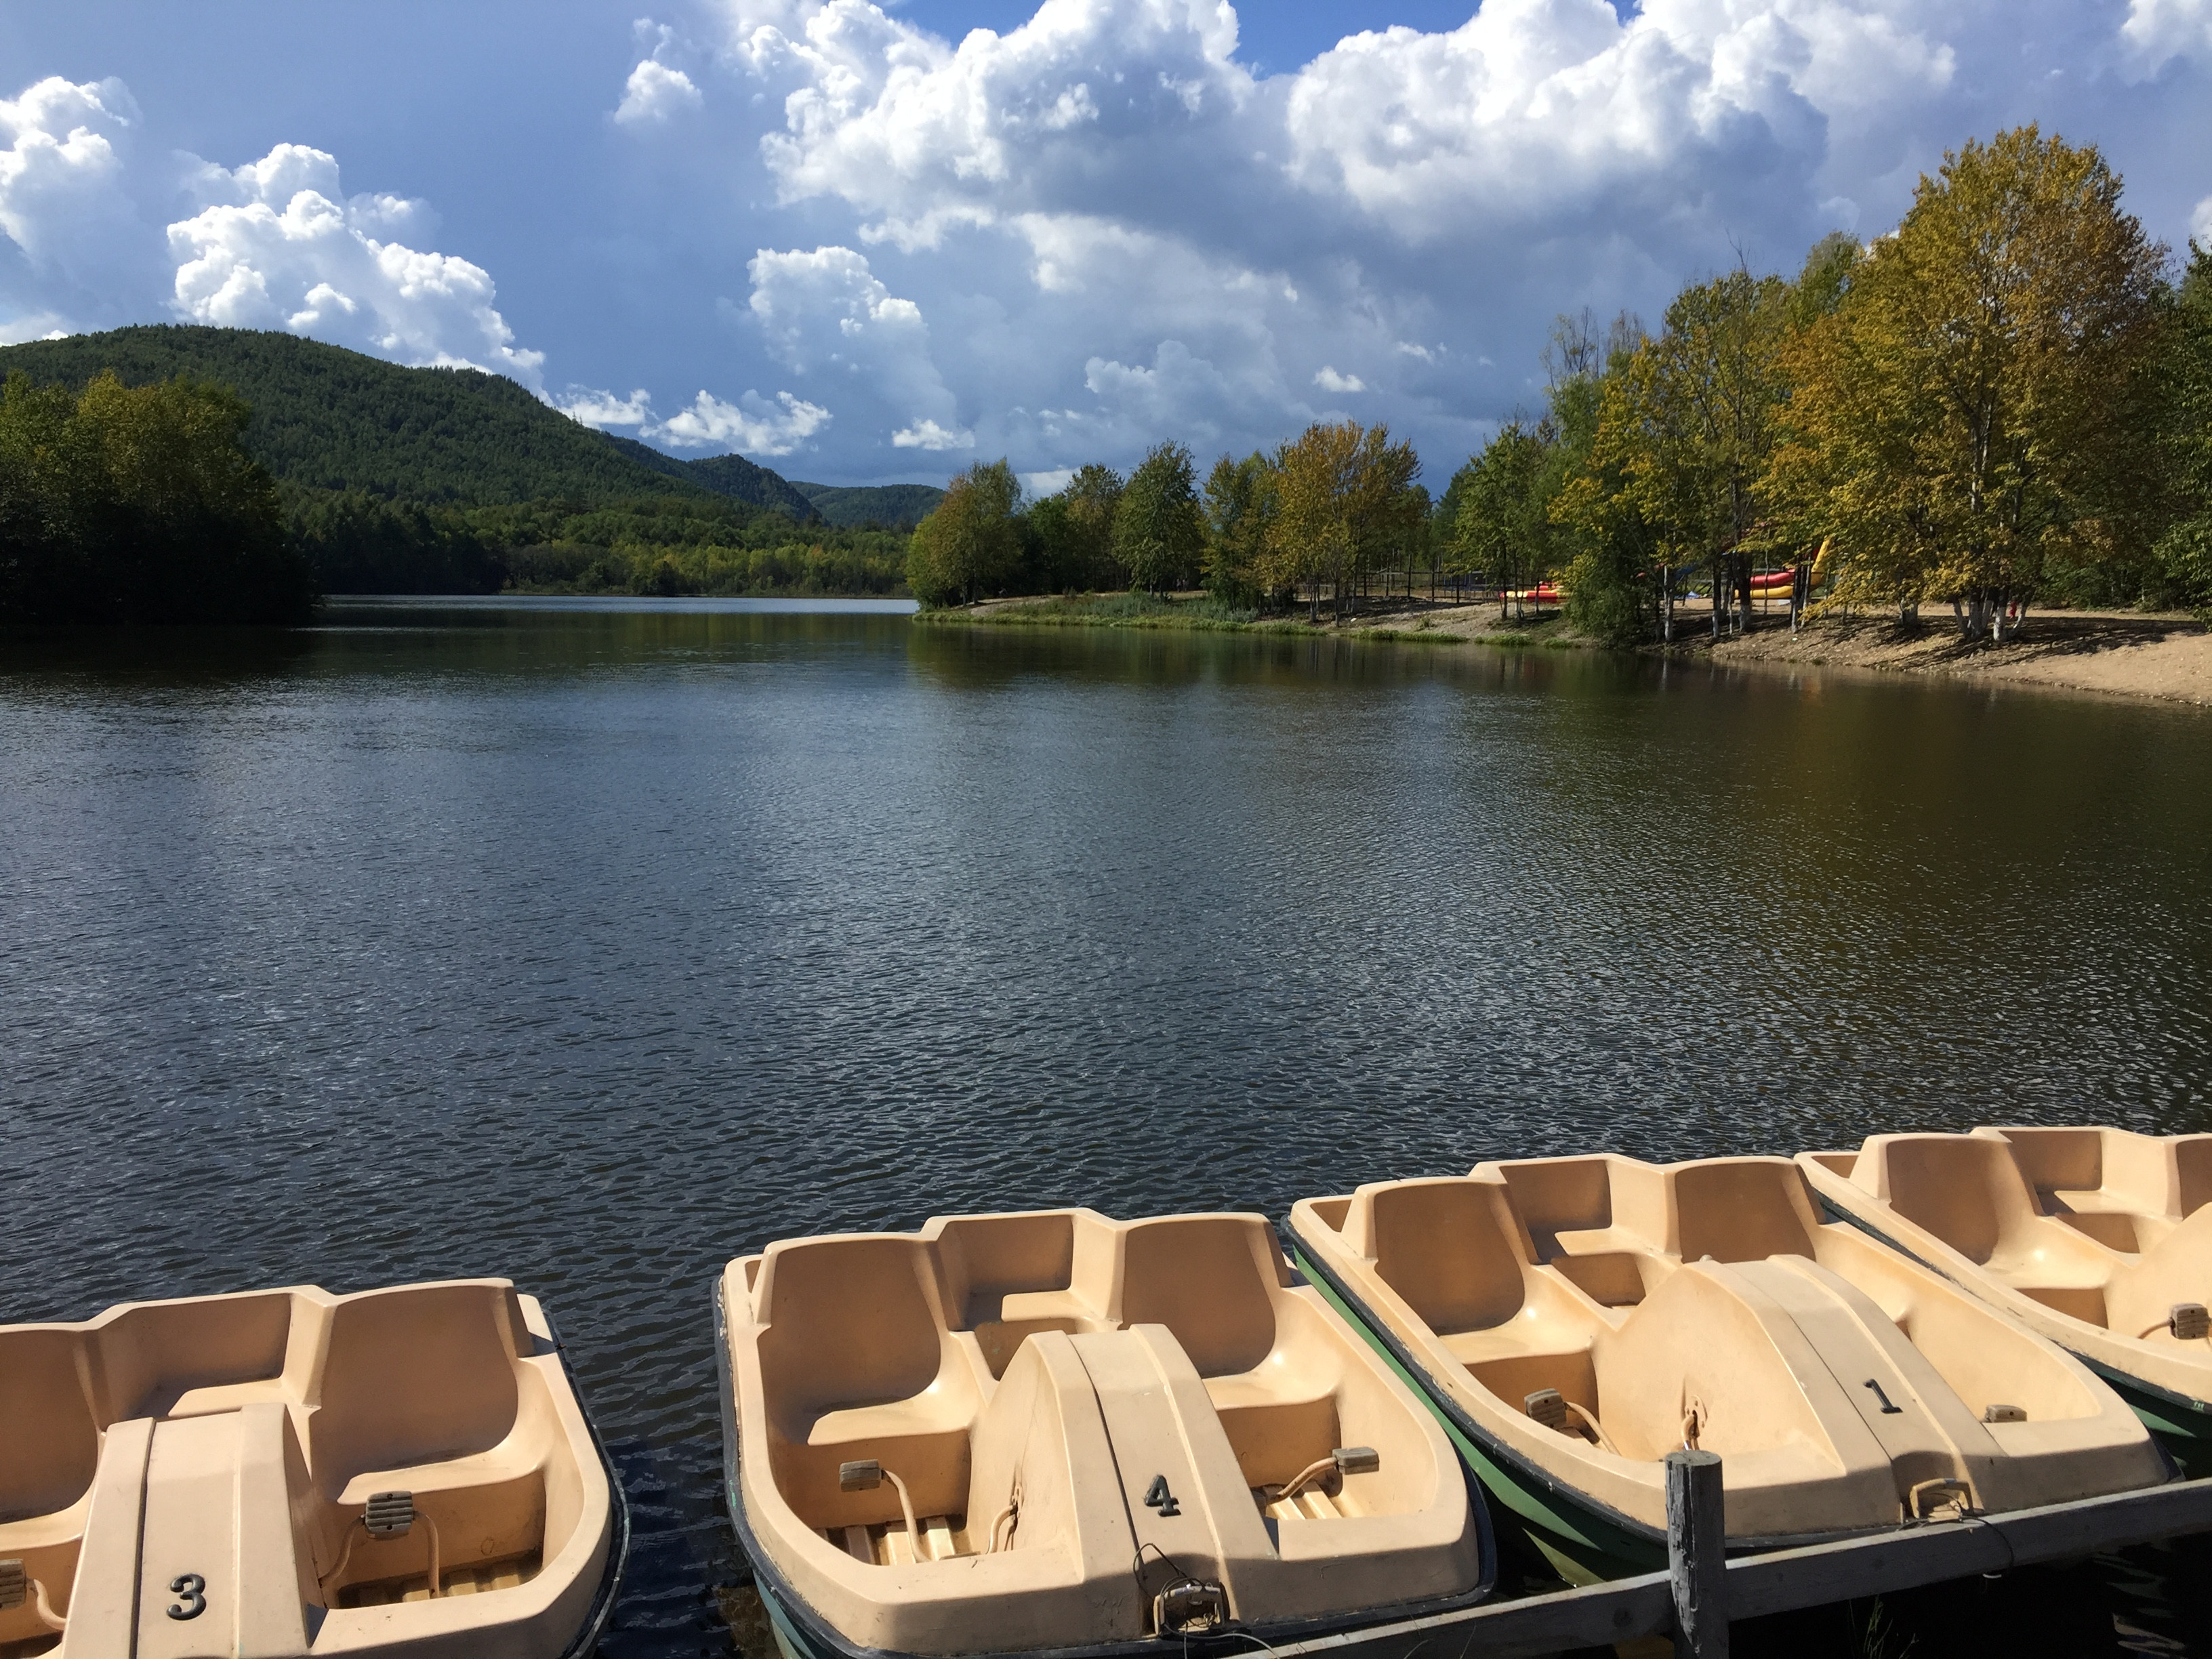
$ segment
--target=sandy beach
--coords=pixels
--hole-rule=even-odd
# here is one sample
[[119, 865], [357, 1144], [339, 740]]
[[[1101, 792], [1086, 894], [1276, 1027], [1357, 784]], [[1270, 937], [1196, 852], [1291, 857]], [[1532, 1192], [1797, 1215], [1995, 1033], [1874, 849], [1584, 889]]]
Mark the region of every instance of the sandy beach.
[[[2108, 611], [2032, 611], [2020, 635], [2001, 646], [1966, 644], [1948, 611], [1925, 612], [1917, 629], [1901, 631], [1889, 616], [1820, 614], [1793, 635], [1780, 605], [1755, 617], [1752, 633], [1712, 644], [1708, 633], [1710, 612], [1701, 605], [1679, 605], [1673, 654], [1744, 668], [1814, 666], [1942, 676], [2212, 706], [2212, 631], [2190, 614]], [[1521, 618], [1500, 618], [1495, 600], [1473, 604], [1431, 603], [1418, 593], [1364, 600], [1346, 629], [1436, 632], [1495, 646], [1592, 646], [1570, 630], [1556, 609]], [[979, 617], [1037, 604], [1034, 599], [985, 600], [969, 610]]]

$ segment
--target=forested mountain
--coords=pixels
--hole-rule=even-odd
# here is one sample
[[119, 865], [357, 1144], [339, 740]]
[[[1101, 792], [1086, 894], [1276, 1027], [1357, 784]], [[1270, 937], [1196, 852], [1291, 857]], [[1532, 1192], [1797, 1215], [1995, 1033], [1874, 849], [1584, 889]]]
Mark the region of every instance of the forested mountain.
[[687, 462], [671, 461], [684, 475], [724, 495], [787, 514], [799, 522], [829, 515], [819, 514], [806, 494], [779, 474], [733, 453]]
[[185, 374], [229, 386], [252, 407], [243, 442], [283, 486], [305, 490], [357, 491], [430, 505], [485, 505], [544, 499], [600, 499], [697, 493], [703, 488], [680, 463], [583, 427], [505, 378], [467, 369], [410, 368], [290, 334], [178, 325], [148, 325], [0, 348], [0, 374], [22, 369], [36, 381], [79, 389], [111, 368], [128, 387]]
[[[845, 487], [794, 481], [788, 486], [806, 499], [829, 524], [848, 527], [876, 525], [891, 528], [911, 527], [933, 511], [947, 492], [937, 487], [923, 484], [901, 484], [870, 487]], [[716, 463], [692, 463], [696, 467], [712, 466]]]
[[325, 592], [486, 592], [507, 588], [589, 592], [885, 593], [902, 581], [904, 538], [879, 530], [835, 526], [781, 476], [734, 454], [689, 462], [579, 424], [507, 379], [468, 369], [410, 368], [289, 334], [158, 325], [0, 348], [0, 372], [76, 394], [112, 369], [125, 389], [169, 385], [179, 375], [232, 390], [250, 410], [238, 441], [274, 482], [287, 538]]

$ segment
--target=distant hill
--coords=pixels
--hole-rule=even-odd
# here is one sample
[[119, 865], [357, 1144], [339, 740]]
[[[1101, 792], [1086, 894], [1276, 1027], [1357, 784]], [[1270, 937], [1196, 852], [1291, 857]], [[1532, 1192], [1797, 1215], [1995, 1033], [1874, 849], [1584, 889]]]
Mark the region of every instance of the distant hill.
[[[722, 495], [764, 507], [783, 511], [799, 523], [830, 515], [819, 512], [802, 487], [793, 485], [779, 474], [735, 453], [689, 461], [669, 461], [687, 477]], [[832, 524], [847, 522], [830, 518]]]
[[0, 374], [22, 369], [37, 380], [79, 386], [109, 368], [133, 386], [185, 373], [231, 385], [252, 407], [246, 446], [284, 484], [308, 490], [358, 490], [434, 505], [482, 505], [553, 499], [611, 500], [655, 495], [695, 495], [708, 488], [679, 462], [583, 427], [505, 378], [470, 369], [411, 368], [286, 333], [176, 325], [147, 325], [0, 348]]
[[[942, 489], [925, 484], [900, 484], [871, 487], [842, 487], [795, 481], [788, 487], [805, 498], [830, 525], [848, 527], [877, 523], [887, 526], [910, 526], [932, 512], [945, 493]], [[710, 464], [693, 463], [696, 467]]]

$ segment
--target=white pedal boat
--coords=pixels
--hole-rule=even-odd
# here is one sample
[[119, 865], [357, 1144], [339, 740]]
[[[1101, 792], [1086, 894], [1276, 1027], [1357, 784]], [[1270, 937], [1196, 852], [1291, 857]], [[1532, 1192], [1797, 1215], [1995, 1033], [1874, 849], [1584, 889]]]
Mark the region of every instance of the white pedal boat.
[[589, 1651], [609, 1611], [628, 1544], [628, 1511], [541, 1307], [503, 1279], [424, 1284], [336, 1297], [313, 1286], [120, 1305], [85, 1323], [0, 1326], [0, 1659], [51, 1654], [67, 1659], [299, 1659], [404, 1653], [410, 1659], [557, 1659]]

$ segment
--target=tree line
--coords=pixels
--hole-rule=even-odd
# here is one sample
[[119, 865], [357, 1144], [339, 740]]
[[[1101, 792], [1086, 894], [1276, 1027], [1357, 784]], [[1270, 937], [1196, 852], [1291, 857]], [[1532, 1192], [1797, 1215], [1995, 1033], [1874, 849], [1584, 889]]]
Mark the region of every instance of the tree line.
[[1556, 580], [1578, 627], [1618, 642], [1672, 636], [1674, 599], [1693, 584], [1711, 593], [1711, 629], [1742, 628], [1759, 569], [1793, 567], [1839, 602], [1892, 608], [1908, 624], [1928, 603], [1954, 605], [1968, 638], [2002, 638], [2031, 602], [2212, 605], [2212, 251], [2194, 244], [2176, 282], [2168, 254], [2121, 205], [2122, 182], [2099, 155], [2025, 126], [1948, 154], [1893, 232], [1866, 245], [1838, 233], [1816, 243], [1793, 279], [1740, 269], [1681, 289], [1652, 333], [1636, 318], [1561, 317], [1546, 349], [1544, 407], [1510, 417], [1431, 502], [1413, 449], [1381, 426], [1321, 422], [1271, 452], [1219, 459], [1201, 485], [1187, 446], [1160, 443], [1127, 477], [1086, 465], [1060, 490], [1029, 503], [1005, 461], [972, 467], [913, 534], [908, 583], [930, 605], [1002, 593], [1203, 587], [1238, 605], [1349, 613], [1376, 578], [1422, 571], [1431, 585], [1475, 579], [1504, 595]]
[[21, 371], [10, 374], [0, 395], [0, 620], [42, 623], [295, 622], [312, 612], [317, 589], [307, 555], [288, 532], [274, 482], [239, 442], [250, 412], [233, 392], [186, 377], [131, 388], [104, 374], [75, 393], [60, 386], [39, 386]]
[[279, 484], [245, 445], [252, 410], [232, 388], [185, 374], [131, 387], [107, 371], [76, 390], [36, 383], [19, 368], [0, 390], [0, 623], [293, 623], [309, 618], [322, 592], [494, 593], [503, 591], [653, 594], [887, 594], [902, 584], [905, 535], [890, 530], [796, 524], [787, 514], [703, 492], [622, 500], [539, 501], [489, 506], [431, 505], [358, 489], [329, 491]]

